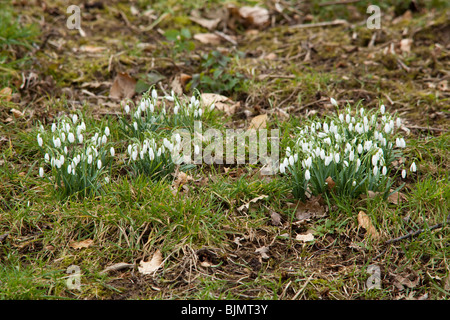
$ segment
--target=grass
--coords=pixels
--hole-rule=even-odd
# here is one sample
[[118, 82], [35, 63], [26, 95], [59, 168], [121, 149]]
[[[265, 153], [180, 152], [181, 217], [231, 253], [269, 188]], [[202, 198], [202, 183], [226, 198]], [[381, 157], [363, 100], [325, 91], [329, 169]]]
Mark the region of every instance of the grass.
[[[42, 61], [43, 74], [53, 76], [56, 84], [50, 93], [40, 100], [35, 97], [23, 105], [2, 101], [2, 121], [10, 116], [9, 109], [15, 107], [25, 111], [25, 117], [1, 122], [0, 131], [0, 299], [260, 299], [277, 300], [300, 299], [416, 299], [427, 293], [429, 299], [449, 299], [449, 230], [446, 226], [388, 245], [383, 242], [445, 221], [449, 212], [449, 134], [444, 130], [413, 130], [408, 137], [405, 158], [418, 164], [418, 173], [407, 177], [403, 202], [394, 205], [378, 196], [354, 199], [333, 195], [323, 198], [329, 210], [327, 216], [299, 222], [296, 216], [298, 203], [292, 196], [288, 182], [280, 175], [260, 177], [258, 165], [200, 165], [188, 172], [193, 180], [175, 190], [172, 175], [158, 181], [130, 174], [125, 168], [126, 138], [119, 133], [119, 122], [107, 106], [90, 104], [88, 100], [75, 105], [72, 98], [59, 95], [61, 87], [69, 86], [76, 91], [81, 82], [110, 80], [107, 70], [111, 52], [89, 59], [60, 52], [58, 58], [46, 54], [54, 52], [46, 47], [35, 58]], [[249, 37], [252, 41], [240, 41], [239, 51], [256, 54], [259, 45], [277, 53], [277, 61], [261, 61], [249, 55], [229, 62], [228, 68], [248, 76], [244, 92], [230, 93], [241, 98], [242, 110], [229, 118], [216, 113], [207, 123], [212, 127], [245, 125], [248, 121], [242, 109], [257, 114], [257, 106], [269, 114], [268, 127], [280, 129], [280, 150], [285, 150], [294, 129], [302, 124], [304, 117], [321, 117], [333, 111], [320, 100], [332, 96], [341, 101], [365, 99], [368, 107], [373, 107], [388, 94], [409, 124], [442, 128], [449, 121], [439, 117], [439, 112], [448, 112], [447, 98], [429, 90], [389, 61], [385, 55], [376, 53], [374, 60], [378, 66], [364, 65], [368, 53], [363, 44], [372, 38], [359, 27], [354, 30], [361, 36], [352, 43], [352, 32], [343, 28], [295, 33], [288, 28], [278, 26]], [[39, 158], [36, 137], [37, 119], [48, 125], [59, 112], [69, 112], [75, 109], [83, 111], [90, 125], [109, 124], [119, 159], [112, 167], [112, 176], [102, 195], [83, 199], [69, 198], [62, 201], [55, 197], [53, 185], [38, 178]], [[0, 59], [5, 59], [1, 71], [0, 90], [7, 85], [23, 95], [34, 90], [21, 90], [14, 77], [28, 66], [32, 43], [40, 41], [40, 31], [18, 19], [15, 9], [8, 8], [0, 20], [7, 28], [2, 28]], [[126, 35], [109, 48], [116, 53], [126, 49], [122, 55], [111, 59], [112, 66], [131, 67], [143, 75], [155, 72], [165, 75], [164, 84], [177, 72], [172, 62], [151, 67], [149, 55], [156, 55], [155, 59], [170, 55], [170, 48], [159, 47], [153, 52], [136, 49], [135, 42], [164, 41], [155, 31], [140, 35]], [[171, 11], [172, 16], [157, 26], [163, 29], [183, 27], [195, 30], [187, 17], [191, 9], [202, 8], [201, 2], [190, 1], [180, 4], [160, 2], [152, 7], [157, 12]], [[148, 261], [157, 249], [161, 251], [165, 264], [153, 275], [141, 275], [137, 269], [141, 260]], [[347, 53], [350, 66], [335, 68], [344, 49], [326, 45], [340, 38], [344, 44], [358, 46], [362, 53]], [[432, 49], [416, 40], [413, 54], [405, 60], [409, 67], [418, 67]], [[365, 211], [382, 237], [381, 241], [370, 238], [365, 229], [358, 226], [358, 211]], [[77, 264], [81, 270], [81, 290], [68, 289], [66, 269]], [[373, 264], [381, 269], [381, 289], [367, 290], [368, 270]], [[316, 20], [331, 20], [340, 14], [332, 7], [322, 9], [315, 5], [311, 8]], [[310, 41], [314, 46], [310, 62], [303, 61], [301, 41]], [[136, 265], [132, 267], [103, 274], [104, 268], [122, 262]], [[313, 231], [314, 241], [305, 243], [295, 240], [296, 235]], [[407, 25], [424, 27], [425, 16], [418, 14]], [[79, 250], [73, 245], [91, 239], [93, 244]], [[208, 48], [197, 46], [191, 55], [208, 53]], [[273, 225], [272, 213], [280, 214], [281, 225]], [[138, 1], [137, 6], [143, 10], [149, 6], [149, 1]], [[288, 120], [276, 112], [277, 108], [287, 110]], [[94, 45], [103, 46], [109, 38], [94, 40]], [[51, 65], [56, 60], [65, 62], [60, 70]], [[191, 65], [177, 67], [186, 72], [195, 71]], [[219, 1], [207, 4], [211, 10], [224, 3]], [[256, 250], [268, 247], [268, 259]], [[86, 41], [69, 34], [68, 42]], [[195, 58], [188, 54], [182, 58], [195, 65]], [[257, 78], [266, 74], [286, 76], [278, 78]], [[401, 277], [410, 279], [409, 285], [399, 284]], [[398, 37], [396, 26], [386, 31]], [[355, 6], [362, 11], [366, 2], [362, 1]], [[436, 69], [442, 63], [437, 52]], [[358, 95], [368, 91], [372, 99]], [[83, 79], [76, 83], [71, 81], [81, 75]], [[109, 11], [110, 24], [116, 17]], [[103, 95], [106, 91], [100, 88], [96, 93]], [[131, 23], [136, 20], [126, 11]], [[249, 203], [248, 210], [240, 207]], [[314, 41], [316, 33], [321, 41]]]

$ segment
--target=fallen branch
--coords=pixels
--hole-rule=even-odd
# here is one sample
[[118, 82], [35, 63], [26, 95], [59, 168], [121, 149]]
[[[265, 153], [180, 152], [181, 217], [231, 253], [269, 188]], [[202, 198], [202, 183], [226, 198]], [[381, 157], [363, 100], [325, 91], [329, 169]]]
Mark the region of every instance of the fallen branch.
[[332, 21], [315, 23], [301, 24], [290, 26], [290, 28], [298, 29], [303, 28], [307, 28], [322, 27], [338, 25], [345, 25], [349, 24], [348, 21], [340, 19], [335, 19], [337, 20]]
[[387, 245], [393, 243], [398, 242], [402, 240], [412, 238], [416, 236], [417, 236], [425, 231], [431, 231], [442, 227], [446, 224], [450, 223], [450, 213], [447, 217], [446, 222], [436, 224], [428, 228], [423, 228], [418, 230], [396, 238], [388, 240], [384, 243]]

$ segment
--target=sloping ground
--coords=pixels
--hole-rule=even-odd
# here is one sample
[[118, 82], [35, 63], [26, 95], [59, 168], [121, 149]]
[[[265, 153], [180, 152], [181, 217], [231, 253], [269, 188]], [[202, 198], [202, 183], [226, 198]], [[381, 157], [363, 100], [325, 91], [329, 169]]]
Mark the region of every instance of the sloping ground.
[[[174, 5], [164, 14], [164, 3], [146, 7], [145, 2], [97, 1], [81, 5], [82, 31], [67, 29], [66, 5], [61, 1], [37, 2], [27, 6], [18, 1], [13, 4], [14, 11], [21, 14], [21, 23], [36, 23], [40, 31], [31, 48], [11, 47], [17, 58], [28, 57], [14, 72], [9, 72], [1, 86], [14, 89], [9, 101], [2, 100], [0, 145], [3, 157], [2, 208], [0, 219], [0, 258], [5, 267], [0, 285], [5, 284], [11, 289], [2, 288], [2, 296], [29, 298], [62, 297], [97, 299], [368, 299], [449, 298], [449, 234], [447, 226], [387, 245], [383, 242], [372, 242], [358, 225], [356, 214], [362, 210], [371, 213], [385, 241], [443, 221], [447, 218], [449, 193], [448, 181], [449, 149], [448, 135], [450, 40], [449, 11], [430, 8], [413, 8], [416, 12], [393, 6], [383, 12], [380, 30], [369, 30], [365, 23], [365, 5], [338, 5], [334, 16], [330, 7], [317, 16], [317, 5], [283, 3], [283, 10], [271, 3], [269, 26], [254, 28], [230, 14], [224, 3], [210, 3], [204, 10], [196, 4]], [[326, 115], [335, 110], [328, 98], [333, 97], [341, 104], [363, 100], [366, 107], [377, 108], [382, 100], [388, 111], [399, 112], [412, 144], [409, 153], [420, 160], [418, 176], [408, 178], [403, 203], [390, 203], [378, 198], [344, 199], [309, 204], [306, 211], [325, 213], [309, 219], [298, 219], [297, 203], [278, 176], [262, 181], [255, 168], [237, 167], [198, 170], [187, 194], [174, 198], [167, 186], [121, 181], [125, 185], [98, 201], [62, 204], [48, 197], [26, 173], [34, 168], [34, 157], [20, 140], [38, 119], [48, 125], [59, 113], [77, 109], [87, 110], [95, 118], [113, 116], [121, 110], [120, 101], [109, 96], [116, 75], [124, 72], [145, 84], [157, 83], [157, 89], [168, 92], [182, 86], [187, 94], [190, 83], [176, 80], [181, 74], [187, 79], [210, 69], [201, 56], [216, 50], [230, 59], [222, 76], [209, 84], [241, 105], [224, 126], [242, 128], [257, 114], [268, 114], [270, 127], [293, 128], [306, 117]], [[163, 253], [164, 265], [156, 275], [142, 275], [137, 268], [142, 259], [150, 259], [159, 247]], [[72, 264], [80, 265], [83, 271], [81, 291], [68, 289], [63, 278], [67, 267]], [[200, 16], [222, 19], [215, 29], [207, 30], [188, 18], [197, 6]], [[367, 290], [370, 264], [381, 269], [381, 290]], [[215, 31], [224, 32], [218, 44], [198, 42], [192, 35]], [[190, 29], [191, 37], [177, 34], [179, 41], [170, 41], [164, 31]], [[309, 243], [295, 240], [295, 236], [314, 229], [315, 241]], [[106, 267], [124, 261], [135, 265], [100, 275]], [[80, 250], [70, 244], [87, 238], [94, 239], [94, 244]], [[345, 18], [342, 24], [320, 26], [303, 24]], [[247, 212], [238, 208], [261, 195], [269, 195], [269, 200], [255, 201]], [[239, 85], [224, 86], [222, 79], [235, 79]], [[37, 291], [32, 291], [20, 281], [31, 282]], [[220, 57], [210, 62], [218, 68]], [[21, 266], [20, 272], [11, 271], [16, 264]], [[29, 199], [34, 204], [30, 208], [25, 205]], [[17, 118], [11, 107], [21, 112]]]

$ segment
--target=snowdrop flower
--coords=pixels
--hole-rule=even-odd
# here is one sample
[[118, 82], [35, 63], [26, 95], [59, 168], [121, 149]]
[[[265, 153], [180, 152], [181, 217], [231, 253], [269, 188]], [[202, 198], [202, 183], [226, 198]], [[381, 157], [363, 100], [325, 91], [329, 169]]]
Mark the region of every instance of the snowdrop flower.
[[102, 161], [99, 159], [97, 162], [97, 168], [100, 170], [102, 167]]
[[77, 120], [78, 122], [78, 118], [77, 114], [73, 114], [72, 117], [73, 124], [76, 124]]
[[294, 157], [291, 155], [289, 158], [289, 162], [292, 167], [294, 164]]
[[353, 180], [352, 185], [353, 187], [356, 186], [356, 180]]
[[307, 160], [306, 158], [305, 164], [307, 168], [310, 168], [312, 164], [312, 158], [310, 157], [309, 156]]
[[110, 131], [109, 127], [105, 127], [105, 135], [108, 136], [110, 135]]
[[44, 173], [44, 170], [41, 166], [39, 169], [39, 176], [42, 177], [43, 177]]
[[360, 155], [363, 151], [363, 148], [361, 144], [358, 144], [357, 149], [357, 150]]
[[153, 99], [156, 100], [158, 99], [158, 95], [156, 90], [154, 89], [153, 89], [151, 94]]
[[66, 145], [64, 148], [64, 152], [67, 156], [68, 150], [67, 146]]
[[349, 160], [352, 161], [354, 160], [354, 152], [355, 151], [351, 150], [349, 156]]
[[322, 149], [321, 149], [320, 153], [320, 157], [323, 161], [325, 158], [325, 151]]
[[43, 143], [43, 139], [41, 137], [39, 133], [37, 136], [37, 140], [39, 147], [42, 147]]
[[201, 117], [203, 112], [203, 110], [199, 108], [198, 111], [198, 116]]
[[410, 171], [412, 172], [416, 172], [417, 169], [416, 166], [415, 162], [413, 162], [410, 167]]
[[58, 169], [61, 168], [62, 164], [59, 159], [55, 159], [54, 164], [55, 162], [55, 165]]
[[323, 125], [323, 129], [325, 133], [328, 133], [329, 131], [329, 127], [327, 123], [324, 123]]
[[294, 154], [294, 162], [296, 163], [298, 160], [298, 154]]
[[324, 161], [325, 166], [328, 166], [331, 162], [333, 160], [333, 156], [331, 155], [326, 157], [325, 158], [325, 163]]
[[342, 123], [344, 120], [344, 115], [343, 114], [339, 114], [339, 119]]
[[53, 142], [55, 147], [58, 148], [61, 146], [61, 141], [59, 137], [53, 140]]
[[148, 153], [149, 153], [149, 157], [150, 161], [153, 161], [155, 156], [153, 149], [153, 148], [150, 147]]
[[373, 174], [376, 175], [377, 175], [378, 171], [378, 166], [374, 166], [373, 170]]
[[385, 108], [384, 103], [382, 106], [381, 104], [380, 110], [381, 114], [384, 114], [385, 112]]
[[200, 149], [198, 145], [194, 145], [194, 152], [195, 154], [199, 154], [200, 153]]
[[87, 163], [90, 164], [92, 163], [93, 158], [91, 154], [89, 154], [87, 159]]
[[330, 101], [333, 106], [337, 107], [338, 106], [337, 102], [334, 98], [330, 98]]
[[348, 131], [353, 131], [353, 123], [349, 123], [348, 129], [350, 130]]
[[135, 148], [132, 152], [131, 156], [133, 161], [135, 161], [137, 158], [138, 153], [136, 149]]
[[48, 162], [50, 160], [49, 155], [47, 152], [44, 157], [45, 161]]
[[67, 168], [68, 175], [69, 174], [71, 174], [72, 170], [72, 166], [70, 163]]
[[103, 143], [101, 144], [106, 144], [107, 140], [107, 139], [106, 135], [103, 135], [102, 138], [101, 142]]
[[372, 156], [372, 165], [375, 166], [377, 165], [378, 159], [378, 154], [376, 154]]
[[66, 137], [66, 136], [64, 132], [61, 132], [61, 140], [64, 144]]
[[283, 163], [281, 163], [280, 166], [280, 171], [283, 175], [285, 172], [285, 167]]
[[83, 136], [80, 132], [80, 134], [78, 134], [78, 139], [79, 143], [82, 143], [83, 141]]
[[125, 114], [129, 114], [130, 110], [130, 108], [128, 104], [126, 104], [124, 108], [124, 111], [127, 113]]
[[337, 164], [338, 164], [340, 160], [340, 156], [339, 153], [337, 153], [334, 155], [334, 159], [336, 163]]
[[75, 140], [74, 134], [71, 132], [68, 134], [68, 141], [71, 143], [73, 143]]
[[134, 122], [133, 125], [135, 130], [136, 130], [137, 132], [138, 128], [137, 122]]
[[397, 118], [396, 121], [397, 128], [400, 128], [401, 126], [401, 122], [402, 122], [400, 118]]
[[309, 178], [311, 178], [309, 169], [308, 168], [305, 172], [305, 180], [307, 180], [307, 181], [311, 179]]
[[383, 166], [382, 170], [382, 174], [385, 176], [387, 173], [387, 167], [385, 166]]
[[110, 153], [113, 158], [115, 154], [115, 149], [112, 147], [110, 149]]
[[401, 173], [402, 178], [405, 179], [406, 177], [406, 171], [404, 168]]
[[347, 123], [350, 123], [351, 119], [350, 114], [347, 114], [345, 119]]
[[55, 132], [57, 128], [55, 123], [53, 123], [51, 129], [52, 132]]
[[356, 171], [358, 171], [361, 164], [361, 161], [358, 157], [357, 162], [357, 166]]
[[285, 158], [283, 162], [283, 163], [286, 168], [289, 164], [289, 162], [287, 158]]

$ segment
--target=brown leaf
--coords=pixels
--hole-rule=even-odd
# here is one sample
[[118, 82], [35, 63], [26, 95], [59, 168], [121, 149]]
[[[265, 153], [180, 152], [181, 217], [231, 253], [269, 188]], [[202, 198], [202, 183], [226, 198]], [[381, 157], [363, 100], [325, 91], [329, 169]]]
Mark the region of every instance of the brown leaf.
[[24, 116], [24, 113], [19, 110], [13, 108], [10, 110], [11, 114], [12, 112], [15, 118], [19, 118]]
[[269, 254], [268, 256], [269, 248], [265, 246], [264, 246], [262, 247], [261, 247], [255, 250], [256, 253], [260, 253], [263, 260], [264, 259], [268, 259], [270, 258]]
[[380, 236], [376, 229], [373, 225], [369, 217], [365, 212], [361, 211], [358, 214], [358, 223], [360, 227], [364, 228], [367, 232], [373, 239], [377, 240], [381, 237]]
[[278, 212], [272, 211], [271, 212], [271, 216], [272, 222], [271, 220], [272, 225], [275, 225], [276, 226], [281, 224], [281, 218], [280, 214], [276, 213]]
[[12, 96], [12, 89], [8, 87], [6, 87], [1, 90], [0, 91], [0, 100], [4, 100], [8, 102], [11, 100]]
[[400, 42], [400, 50], [405, 53], [409, 53], [411, 50], [411, 46], [413, 42], [413, 40], [411, 39], [402, 39]]
[[107, 49], [104, 47], [100, 47], [89, 45], [84, 45], [79, 48], [79, 51], [87, 53], [98, 53], [103, 51]]
[[260, 28], [261, 27], [267, 26], [270, 22], [270, 15], [268, 10], [264, 8], [257, 6], [252, 7], [248, 6], [243, 6], [238, 10], [240, 17], [244, 19], [244, 24], [247, 26]]
[[311, 233], [307, 233], [305, 234], [297, 234], [295, 240], [305, 242], [310, 242], [314, 240], [315, 239], [313, 234]]
[[194, 17], [192, 15], [189, 19], [194, 22], [207, 29], [211, 30], [215, 30], [220, 22], [221, 20], [220, 18], [212, 19], [207, 19], [200, 17]]
[[191, 176], [182, 171], [177, 171], [175, 174], [175, 178], [172, 187], [177, 190], [181, 187], [186, 184], [190, 181], [194, 180]]
[[146, 262], [143, 260], [140, 261], [140, 265], [138, 268], [139, 272], [143, 274], [151, 274], [158, 270], [162, 265], [163, 263], [163, 259], [160, 250], [156, 250], [151, 260]]
[[329, 190], [332, 190], [334, 188], [336, 184], [331, 177], [330, 175], [325, 181], [326, 181], [327, 185]]
[[296, 217], [299, 221], [303, 221], [308, 219], [325, 217], [328, 210], [328, 208], [325, 204], [321, 196], [320, 195], [316, 197], [311, 197], [311, 199], [307, 200], [305, 203], [300, 201], [297, 204]]
[[267, 114], [262, 114], [253, 118], [251, 121], [248, 129], [254, 129], [256, 130], [261, 129], [265, 129], [266, 127], [267, 117], [268, 119]]
[[110, 97], [114, 99], [118, 99], [131, 98], [135, 93], [136, 80], [131, 77], [128, 73], [118, 73], [118, 74], [115, 78], [111, 88], [110, 91]]
[[193, 38], [196, 40], [197, 40], [204, 44], [219, 45], [221, 42], [222, 38], [216, 34], [212, 33], [197, 33], [199, 34], [195, 34]]
[[106, 273], [107, 273], [111, 271], [116, 271], [121, 270], [127, 268], [131, 268], [135, 266], [136, 265], [132, 264], [121, 262], [122, 263], [117, 263], [110, 266], [109, 266], [99, 273], [103, 274]]
[[255, 203], [263, 199], [268, 198], [268, 196], [266, 195], [262, 195], [260, 196], [255, 198], [251, 200], [247, 203], [237, 208], [237, 209], [239, 212], [246, 211], [244, 212], [248, 211], [251, 203]]
[[396, 204], [403, 203], [405, 200], [406, 202], [406, 197], [403, 193], [399, 192], [396, 192], [388, 196], [388, 201], [393, 204], [398, 205]]
[[80, 249], [84, 248], [88, 248], [94, 244], [92, 243], [94, 243], [92, 239], [88, 239], [78, 242], [71, 242], [69, 245], [71, 248], [79, 250]]
[[230, 99], [229, 98], [219, 94], [211, 93], [205, 93], [201, 94], [201, 99], [203, 106], [208, 107], [212, 105], [214, 102], [215, 108], [216, 109], [225, 112], [225, 114], [229, 116], [235, 113], [240, 106], [240, 102], [235, 102]]

